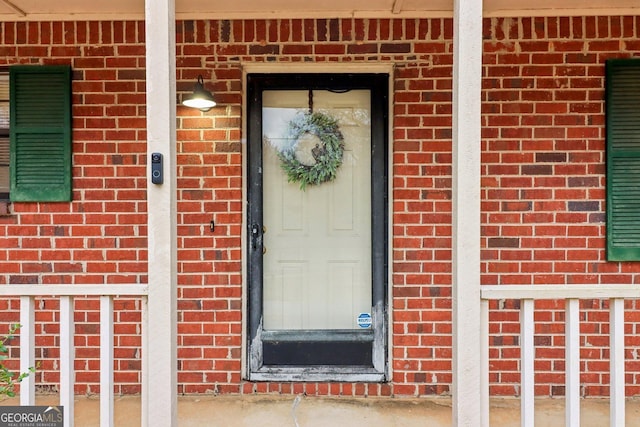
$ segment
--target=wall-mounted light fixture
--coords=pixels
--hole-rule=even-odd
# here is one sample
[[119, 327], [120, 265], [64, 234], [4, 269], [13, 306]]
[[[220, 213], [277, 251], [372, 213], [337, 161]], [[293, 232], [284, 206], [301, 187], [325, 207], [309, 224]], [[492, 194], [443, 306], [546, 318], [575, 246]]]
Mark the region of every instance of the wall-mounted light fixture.
[[212, 93], [204, 88], [204, 83], [202, 75], [199, 75], [192, 94], [184, 99], [182, 103], [185, 106], [198, 109], [204, 112], [208, 111], [216, 105], [216, 103], [213, 97]]

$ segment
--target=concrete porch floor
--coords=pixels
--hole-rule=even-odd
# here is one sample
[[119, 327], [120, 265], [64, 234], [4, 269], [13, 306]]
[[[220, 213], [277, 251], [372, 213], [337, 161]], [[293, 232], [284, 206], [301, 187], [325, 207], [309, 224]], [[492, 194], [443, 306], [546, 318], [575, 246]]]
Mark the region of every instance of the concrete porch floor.
[[[339, 398], [268, 395], [243, 396], [235, 395], [213, 396], [209, 395], [179, 396], [178, 413], [179, 427], [328, 427], [342, 426], [357, 427], [410, 427], [414, 426], [451, 427], [451, 400], [447, 398]], [[519, 427], [519, 400], [510, 398], [498, 398], [491, 401], [491, 427]], [[544, 398], [536, 400], [536, 426], [543, 427], [564, 426], [564, 400]], [[607, 399], [586, 399], [581, 401], [581, 427], [603, 427], [609, 425], [609, 408]], [[140, 426], [140, 398], [135, 396], [116, 397], [114, 408], [117, 427]], [[99, 402], [97, 397], [79, 397], [75, 401], [75, 425], [79, 427], [99, 427]], [[640, 427], [640, 399], [628, 399], [626, 409], [626, 427]], [[55, 395], [37, 396], [37, 405], [56, 405], [58, 401]], [[18, 399], [5, 399], [0, 405], [18, 405]]]

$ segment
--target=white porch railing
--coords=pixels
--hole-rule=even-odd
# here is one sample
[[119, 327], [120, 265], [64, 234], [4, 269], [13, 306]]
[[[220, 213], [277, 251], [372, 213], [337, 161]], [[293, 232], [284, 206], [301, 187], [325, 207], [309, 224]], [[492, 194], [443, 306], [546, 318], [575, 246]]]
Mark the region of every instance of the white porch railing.
[[[114, 377], [113, 312], [113, 298], [126, 296], [142, 298], [142, 328], [142, 425], [146, 425], [148, 396], [146, 384], [148, 376], [146, 359], [147, 329], [147, 303], [148, 287], [144, 285], [0, 285], [0, 298], [20, 297], [20, 372], [25, 372], [31, 367], [36, 366], [35, 353], [35, 306], [34, 302], [36, 297], [57, 297], [60, 301], [60, 375], [59, 394], [60, 404], [65, 409], [64, 427], [72, 427], [74, 416], [74, 387], [75, 383], [74, 360], [75, 356], [74, 341], [74, 299], [82, 297], [99, 297], [100, 301], [100, 427], [111, 427], [115, 425], [113, 408], [114, 400], [113, 381]], [[35, 405], [35, 382], [32, 374], [20, 383], [20, 405]]]
[[[565, 391], [566, 407], [565, 426], [578, 427], [580, 423], [580, 334], [579, 300], [608, 299], [610, 308], [610, 427], [625, 426], [625, 362], [624, 303], [626, 299], [640, 299], [640, 285], [559, 285], [506, 286], [483, 286], [481, 290], [482, 318], [482, 379], [483, 383], [482, 410], [487, 415], [489, 411], [488, 387], [489, 367], [488, 352], [489, 348], [489, 301], [505, 299], [520, 300], [521, 390], [521, 427], [534, 427], [534, 399], [535, 395], [534, 362], [535, 357], [534, 338], [534, 300], [565, 300], [566, 371]], [[0, 298], [20, 297], [20, 371], [25, 372], [32, 366], [36, 366], [35, 353], [35, 297], [57, 297], [60, 301], [60, 403], [65, 409], [65, 427], [73, 427], [75, 374], [74, 369], [74, 332], [73, 303], [75, 298], [85, 297], [100, 298], [100, 427], [114, 427], [113, 392], [113, 300], [116, 296], [142, 298], [142, 426], [147, 425], [148, 391], [148, 365], [145, 361], [148, 335], [147, 306], [148, 287], [144, 285], [51, 285], [44, 286], [17, 285], [0, 286]], [[35, 405], [35, 385], [32, 375], [21, 382], [20, 405]]]
[[[488, 360], [489, 326], [489, 301], [505, 299], [520, 300], [521, 391], [521, 427], [534, 427], [534, 399], [535, 395], [534, 362], [535, 357], [534, 338], [534, 300], [565, 300], [565, 371], [565, 427], [580, 427], [580, 331], [579, 300], [609, 299], [610, 312], [610, 427], [625, 426], [625, 362], [624, 303], [626, 299], [640, 299], [640, 285], [529, 285], [525, 286], [511, 285], [502, 286], [481, 286], [483, 332], [482, 336], [483, 350], [482, 371], [483, 388], [488, 396], [488, 384], [489, 366]], [[488, 397], [482, 403], [484, 412], [488, 415], [489, 409]]]

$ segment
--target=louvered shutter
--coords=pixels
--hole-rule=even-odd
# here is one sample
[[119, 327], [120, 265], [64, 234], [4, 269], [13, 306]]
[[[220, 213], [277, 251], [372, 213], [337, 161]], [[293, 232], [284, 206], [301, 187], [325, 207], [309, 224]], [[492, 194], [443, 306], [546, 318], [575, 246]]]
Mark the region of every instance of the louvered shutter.
[[0, 72], [0, 201], [7, 199], [9, 194], [9, 163], [10, 159], [9, 148], [9, 77], [7, 72]]
[[10, 68], [10, 172], [11, 178], [10, 197], [12, 201], [71, 201], [71, 69], [67, 66], [16, 66]]
[[640, 60], [630, 60], [611, 60], [607, 62], [606, 75], [607, 174], [607, 258], [614, 261], [640, 260]]

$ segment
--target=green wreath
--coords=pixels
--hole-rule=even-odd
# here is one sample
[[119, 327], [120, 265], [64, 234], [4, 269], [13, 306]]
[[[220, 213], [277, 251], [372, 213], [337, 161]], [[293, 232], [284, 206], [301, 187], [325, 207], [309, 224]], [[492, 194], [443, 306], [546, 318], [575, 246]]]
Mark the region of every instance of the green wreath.
[[339, 168], [343, 163], [344, 138], [339, 128], [337, 119], [320, 112], [299, 114], [289, 122], [289, 137], [293, 141], [292, 145], [278, 152], [278, 156], [281, 162], [281, 167], [288, 177], [288, 181], [300, 183], [300, 189], [305, 190], [307, 185], [318, 185], [335, 179]]

